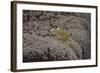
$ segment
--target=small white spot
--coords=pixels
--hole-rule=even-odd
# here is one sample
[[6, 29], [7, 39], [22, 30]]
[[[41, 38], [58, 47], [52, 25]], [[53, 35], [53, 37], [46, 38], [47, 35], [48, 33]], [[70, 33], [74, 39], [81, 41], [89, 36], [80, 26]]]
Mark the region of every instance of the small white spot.
[[54, 31], [54, 28], [53, 28], [49, 31]]
[[57, 28], [57, 30], [60, 30], [60, 28]]

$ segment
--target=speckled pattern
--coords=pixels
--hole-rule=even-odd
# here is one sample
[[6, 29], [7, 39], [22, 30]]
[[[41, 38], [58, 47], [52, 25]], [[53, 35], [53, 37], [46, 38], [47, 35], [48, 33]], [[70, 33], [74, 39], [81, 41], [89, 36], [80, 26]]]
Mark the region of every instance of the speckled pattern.
[[75, 60], [90, 59], [91, 57], [91, 47], [90, 47], [91, 45], [90, 40], [91, 42], [90, 34], [91, 36], [90, 28], [91, 24], [90, 17], [91, 15], [88, 13], [81, 13], [63, 12], [59, 12], [43, 11], [25, 10], [23, 10], [23, 62], [32, 62], [49, 61], [56, 61], [71, 60]]

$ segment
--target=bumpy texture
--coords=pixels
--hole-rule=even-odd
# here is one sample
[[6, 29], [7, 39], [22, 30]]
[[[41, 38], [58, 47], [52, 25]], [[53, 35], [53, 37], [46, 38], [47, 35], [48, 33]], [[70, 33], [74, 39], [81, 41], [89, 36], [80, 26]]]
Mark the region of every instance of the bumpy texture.
[[23, 62], [31, 62], [48, 61], [53, 61], [68, 60], [72, 60], [89, 59], [90, 57], [90, 44], [91, 39], [90, 36], [90, 14], [86, 13], [80, 13], [62, 12], [58, 12], [42, 11], [24, 10], [23, 11]]

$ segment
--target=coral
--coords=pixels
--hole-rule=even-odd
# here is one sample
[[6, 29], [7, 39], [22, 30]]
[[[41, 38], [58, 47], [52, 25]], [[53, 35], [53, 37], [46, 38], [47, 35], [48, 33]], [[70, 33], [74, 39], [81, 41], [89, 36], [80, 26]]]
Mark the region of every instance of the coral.
[[[90, 40], [91, 42], [90, 34], [91, 36], [90, 29], [90, 20], [84, 17], [84, 19], [82, 15], [85, 14], [85, 13], [81, 13], [63, 12], [59, 12], [43, 11], [25, 10], [23, 10], [23, 62], [33, 62], [48, 61], [52, 61], [69, 60], [76, 60], [89, 59], [90, 57], [90, 51], [91, 45]], [[87, 14], [89, 19], [90, 15], [90, 14], [86, 13], [86, 14]]]

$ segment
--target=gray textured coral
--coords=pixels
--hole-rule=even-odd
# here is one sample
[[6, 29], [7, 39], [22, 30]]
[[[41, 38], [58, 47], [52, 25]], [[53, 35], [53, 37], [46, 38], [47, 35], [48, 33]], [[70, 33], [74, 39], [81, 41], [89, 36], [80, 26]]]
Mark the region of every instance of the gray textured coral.
[[[90, 34], [90, 14], [86, 13], [79, 13], [63, 12], [59, 12], [41, 11], [23, 10], [23, 62], [30, 62], [47, 61], [53, 61], [68, 60], [72, 60], [89, 59], [90, 57], [90, 39], [91, 41]], [[56, 35], [55, 37], [51, 32], [51, 28], [52, 29], [55, 28], [59, 28], [63, 29], [66, 33], [69, 33], [70, 35], [68, 39], [64, 41], [60, 40], [59, 39]]]

